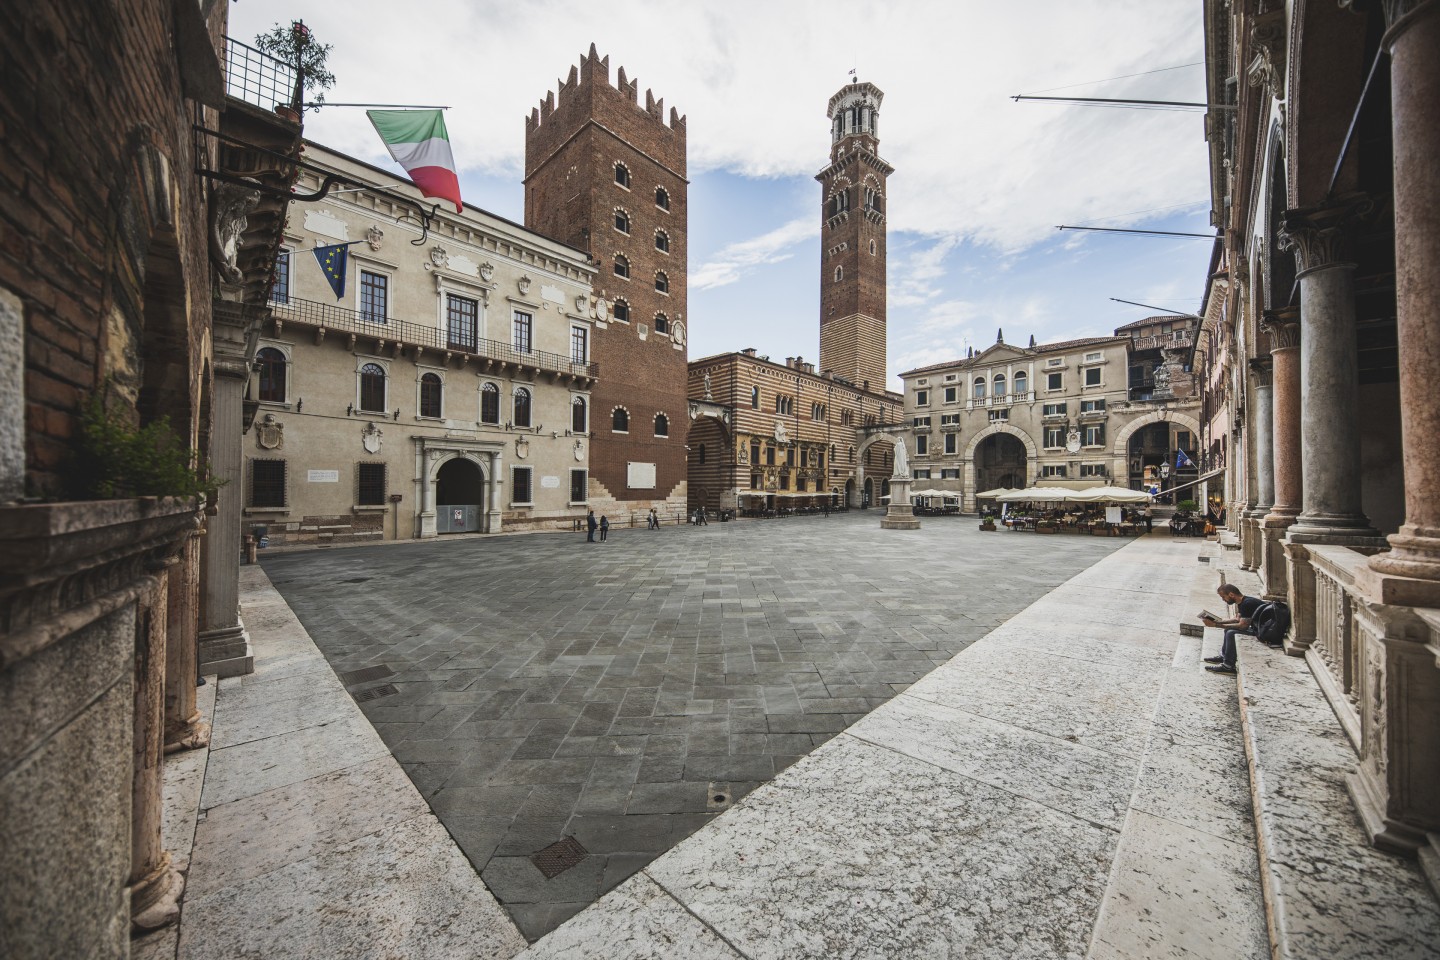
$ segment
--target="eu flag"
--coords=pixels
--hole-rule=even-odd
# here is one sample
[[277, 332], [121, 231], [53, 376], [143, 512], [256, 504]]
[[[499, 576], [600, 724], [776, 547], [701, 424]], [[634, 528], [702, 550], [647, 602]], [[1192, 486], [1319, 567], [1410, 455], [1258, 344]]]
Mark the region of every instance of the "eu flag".
[[1183, 450], [1177, 448], [1176, 455], [1176, 460], [1175, 467], [1177, 470], [1194, 467], [1193, 463]]
[[332, 245], [315, 247], [313, 251], [322, 271], [338, 299], [344, 299], [349, 242]]

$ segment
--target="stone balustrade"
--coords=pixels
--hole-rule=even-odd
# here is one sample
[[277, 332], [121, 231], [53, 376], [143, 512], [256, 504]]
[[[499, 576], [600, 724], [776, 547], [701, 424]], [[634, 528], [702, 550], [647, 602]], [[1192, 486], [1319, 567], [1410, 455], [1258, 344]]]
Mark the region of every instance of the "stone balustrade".
[[1314, 579], [1314, 610], [1310, 621], [1314, 623], [1315, 638], [1305, 657], [1356, 751], [1360, 746], [1359, 689], [1361, 650], [1356, 626], [1355, 607], [1364, 601], [1356, 586], [1356, 574], [1368, 561], [1367, 556], [1344, 547], [1315, 545], [1309, 549], [1310, 565]]

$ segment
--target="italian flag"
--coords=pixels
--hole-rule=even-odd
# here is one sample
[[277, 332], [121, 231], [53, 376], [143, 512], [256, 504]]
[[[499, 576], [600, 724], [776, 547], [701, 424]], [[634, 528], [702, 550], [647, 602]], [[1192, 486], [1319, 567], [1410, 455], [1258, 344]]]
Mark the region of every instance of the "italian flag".
[[367, 115], [381, 137], [393, 159], [403, 167], [424, 196], [452, 201], [458, 213], [463, 209], [456, 170], [442, 110], [368, 110]]

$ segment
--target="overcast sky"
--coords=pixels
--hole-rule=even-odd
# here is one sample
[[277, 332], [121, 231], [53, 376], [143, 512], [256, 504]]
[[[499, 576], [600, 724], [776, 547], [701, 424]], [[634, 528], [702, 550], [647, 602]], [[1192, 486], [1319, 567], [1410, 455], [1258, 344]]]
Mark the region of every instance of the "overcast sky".
[[[1113, 296], [1188, 312], [1199, 306], [1211, 244], [1204, 240], [1168, 240], [1054, 231], [1060, 222], [1209, 232], [1206, 157], [1201, 114], [1011, 102], [1016, 93], [1204, 100], [1202, 42], [1200, 0], [1047, 0], [1043, 2], [756, 2], [704, 3], [428, 0], [424, 3], [239, 0], [231, 5], [231, 35], [246, 41], [273, 24], [302, 16], [320, 41], [332, 44], [333, 101], [444, 104], [466, 202], [521, 221], [524, 118], [592, 43], [618, 67], [687, 116], [690, 186], [690, 357], [752, 346], [771, 356], [818, 355], [820, 188], [812, 176], [828, 162], [827, 101], [854, 69], [886, 93], [880, 116], [880, 153], [896, 170], [888, 182], [890, 374], [992, 344], [1000, 327], [1010, 343], [1100, 334], [1153, 312], [1109, 302]], [[394, 169], [361, 109], [326, 108], [306, 115], [307, 137]]]

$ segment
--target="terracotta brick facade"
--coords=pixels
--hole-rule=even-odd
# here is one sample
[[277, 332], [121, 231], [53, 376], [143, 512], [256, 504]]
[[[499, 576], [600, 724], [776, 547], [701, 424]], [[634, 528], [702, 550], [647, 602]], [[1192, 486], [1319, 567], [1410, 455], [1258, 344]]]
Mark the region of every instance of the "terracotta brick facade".
[[[592, 356], [599, 369], [592, 406], [591, 503], [596, 509], [643, 510], [657, 504], [664, 512], [679, 512], [685, 503], [687, 243], [686, 122], [672, 107], [669, 114], [647, 89], [642, 107], [637, 83], [620, 68], [615, 86], [610, 83], [609, 58], [599, 58], [593, 45], [557, 92], [549, 93], [526, 121], [525, 225], [546, 236], [589, 252], [599, 265], [594, 294], [610, 308], [595, 324]], [[654, 464], [654, 486], [630, 476], [630, 464]], [[616, 429], [616, 410], [622, 411], [625, 430]], [[616, 216], [625, 217], [627, 229], [617, 227]]]

